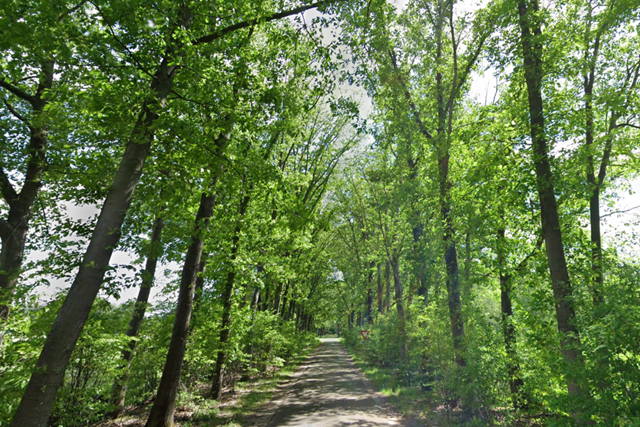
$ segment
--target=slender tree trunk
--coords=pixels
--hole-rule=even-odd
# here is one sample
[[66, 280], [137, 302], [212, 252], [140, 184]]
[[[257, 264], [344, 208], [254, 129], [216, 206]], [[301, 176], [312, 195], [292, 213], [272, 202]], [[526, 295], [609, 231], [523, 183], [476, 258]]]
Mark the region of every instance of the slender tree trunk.
[[290, 301], [287, 317], [285, 320], [288, 321], [292, 320], [294, 317], [296, 305], [296, 300], [295, 300], [292, 295], [291, 303]]
[[[7, 220], [0, 220], [0, 238], [2, 245], [0, 252], [0, 348], [2, 344], [4, 335], [4, 326], [10, 314], [10, 307], [21, 270], [30, 220], [46, 168], [45, 154], [47, 143], [47, 129], [41, 126], [29, 125], [30, 137], [28, 147], [28, 157], [24, 183], [19, 193], [13, 188], [0, 162], [0, 195], [5, 201], [9, 208]], [[24, 93], [21, 97], [32, 105], [35, 121], [42, 119], [40, 117], [48, 103], [42, 96], [46, 91], [50, 90], [53, 84], [54, 72], [54, 62], [48, 61], [42, 65], [40, 81], [34, 97]]]
[[[145, 102], [135, 124], [101, 211], [88, 247], [84, 255], [81, 265], [42, 349], [40, 356], [12, 422], [12, 427], [42, 427], [46, 426], [58, 389], [61, 385], [68, 362], [101, 285], [113, 251], [120, 238], [120, 229], [130, 205], [132, 196], [140, 177], [154, 137], [156, 121], [170, 91], [177, 68], [174, 46], [170, 45], [152, 80], [150, 91], [153, 98]], [[188, 27], [191, 19], [190, 13], [186, 13], [182, 20], [183, 27]]]
[[464, 272], [464, 286], [462, 290], [462, 296], [463, 300], [468, 300], [471, 296], [471, 264], [472, 260], [471, 239], [471, 234], [468, 230], [465, 236], [465, 249]]
[[313, 325], [313, 315], [309, 315], [307, 320], [306, 331], [310, 333]]
[[512, 395], [512, 399], [515, 409], [523, 408], [525, 404], [521, 395], [524, 384], [523, 380], [520, 374], [520, 368], [516, 348], [516, 335], [515, 324], [513, 320], [513, 311], [511, 299], [511, 292], [512, 288], [510, 276], [505, 272], [506, 266], [504, 249], [505, 243], [505, 228], [500, 228], [497, 234], [497, 247], [501, 296], [502, 327], [506, 353], [507, 357], [507, 367], [509, 379], [509, 384]]
[[[445, 92], [441, 68], [443, 63], [443, 30], [446, 13], [442, 2], [438, 7], [435, 23], [436, 53], [436, 63], [439, 69], [436, 73], [437, 115], [438, 120], [436, 146], [438, 157], [439, 198], [441, 218], [443, 226], [444, 257], [445, 261], [449, 311], [455, 357], [457, 366], [462, 367], [466, 366], [466, 353], [464, 320], [462, 314], [462, 309], [460, 292], [459, 269], [455, 239], [455, 231], [450, 213], [451, 209], [451, 189], [452, 185], [449, 179], [451, 119], [453, 112], [449, 110], [448, 104], [445, 100]], [[454, 65], [454, 74], [457, 74], [457, 58], [455, 48], [453, 53]], [[449, 132], [447, 132], [447, 118], [449, 118]]]
[[270, 293], [270, 289], [269, 284], [265, 279], [265, 287], [264, 298], [261, 305], [261, 311], [267, 311], [269, 307]]
[[403, 291], [400, 274], [399, 265], [399, 257], [394, 255], [391, 264], [392, 263], [395, 298], [396, 307], [399, 318], [401, 322], [404, 322], [405, 316], [404, 306], [403, 301]]
[[193, 305], [192, 316], [189, 327], [191, 331], [195, 325], [198, 314], [202, 301], [202, 297], [203, 297], [206, 269], [209, 257], [209, 253], [203, 252], [201, 256], [201, 259], [198, 267], [198, 271], [195, 284], [195, 288]]
[[449, 314], [456, 362], [458, 367], [462, 367], [466, 366], [466, 348], [464, 322], [462, 310], [458, 263], [455, 241], [455, 233], [453, 225], [453, 221], [450, 214], [450, 203], [449, 201], [451, 184], [448, 179], [449, 155], [448, 149], [439, 160], [440, 190], [440, 200], [441, 214], [444, 226], [443, 237], [445, 252], [446, 282], [448, 295]]
[[[524, 60], [524, 72], [528, 95], [531, 126], [532, 154], [535, 166], [536, 180], [540, 202], [542, 228], [553, 289], [558, 327], [560, 334], [562, 353], [567, 366], [566, 378], [569, 395], [579, 400], [585, 409], [589, 406], [590, 398], [587, 386], [579, 332], [576, 323], [576, 318], [573, 300], [573, 292], [569, 277], [565, 256], [551, 169], [549, 160], [543, 110], [542, 83], [543, 78], [541, 29], [537, 16], [539, 10], [537, 1], [518, 0], [519, 21]], [[573, 414], [580, 425], [587, 421], [580, 413]]]
[[255, 322], [257, 314], [257, 310], [260, 296], [260, 289], [256, 288], [253, 295], [251, 304], [252, 312], [252, 322], [251, 343], [249, 352], [250, 356], [250, 367], [253, 368], [254, 353], [255, 333]]
[[396, 307], [398, 316], [398, 333], [403, 343], [400, 350], [400, 360], [404, 361], [407, 355], [408, 349], [406, 339], [406, 316], [404, 308], [403, 291], [400, 274], [399, 263], [400, 260], [398, 256], [394, 254], [391, 261], [391, 264], [393, 275], [395, 298]]
[[182, 271], [175, 319], [168, 351], [157, 394], [145, 427], [173, 427], [174, 421], [175, 403], [186, 346], [195, 290], [195, 283], [201, 260], [205, 237], [214, 208], [216, 196], [212, 193], [202, 193], [199, 208], [195, 221], [194, 232], [191, 238], [191, 243], [187, 251]]
[[442, 207], [443, 218], [445, 218], [446, 228], [444, 235], [445, 249], [445, 263], [447, 276], [446, 281], [448, 294], [449, 312], [456, 362], [459, 368], [466, 366], [466, 360], [465, 356], [466, 350], [464, 322], [462, 311], [457, 254], [455, 244], [453, 240], [453, 230], [452, 221], [449, 215], [449, 206], [445, 203]]
[[164, 224], [163, 218], [159, 216], [155, 218], [146, 265], [142, 273], [142, 279], [140, 288], [126, 335], [132, 339], [128, 343], [126, 348], [122, 351], [122, 359], [121, 372], [115, 380], [112, 390], [112, 402], [114, 406], [111, 416], [115, 418], [121, 415], [124, 409], [128, 381], [131, 363], [137, 342], [137, 337], [145, 315], [151, 290], [154, 280], [158, 257], [161, 250], [161, 237]]
[[381, 274], [381, 263], [377, 263], [377, 296], [378, 312], [383, 314], [384, 310], [383, 297], [383, 292], [384, 292]]
[[279, 308], [279, 312], [283, 321], [286, 320], [287, 311], [287, 307], [289, 296], [290, 283], [287, 279], [283, 293], [281, 308]]
[[[236, 272], [234, 265], [233, 265], [238, 253], [241, 228], [241, 224], [239, 221], [235, 227], [234, 234], [232, 240], [232, 250], [229, 261], [229, 270], [222, 296], [223, 310], [219, 343], [220, 347], [217, 355], [216, 364], [214, 370], [211, 391], [211, 396], [219, 401], [222, 395], [224, 370], [227, 356], [225, 346], [229, 336], [231, 321], [231, 311], [233, 299], [233, 290], [235, 282]], [[239, 217], [243, 219], [251, 197], [249, 193], [243, 199], [240, 205], [238, 213]]]
[[282, 301], [283, 291], [283, 287], [282, 283], [279, 283], [276, 289], [273, 302], [272, 311], [274, 314], [278, 314], [279, 312]]
[[367, 280], [367, 286], [366, 309], [366, 319], [367, 323], [372, 324], [373, 322], [373, 288], [372, 290], [374, 271], [373, 273], [373, 268], [375, 264], [372, 260], [369, 265], [369, 272]]
[[385, 261], [385, 303], [384, 312], [388, 312], [390, 308], [391, 294], [391, 269], [389, 261]]
[[589, 211], [590, 213], [590, 234], [592, 246], [593, 296], [594, 305], [598, 306], [603, 302], [602, 289], [604, 278], [602, 260], [602, 246], [600, 224], [600, 190], [603, 184], [596, 178], [595, 169], [595, 164], [593, 152], [594, 134], [593, 91], [595, 75], [594, 67], [584, 81], [585, 111], [585, 145], [588, 151], [586, 177], [591, 190]]

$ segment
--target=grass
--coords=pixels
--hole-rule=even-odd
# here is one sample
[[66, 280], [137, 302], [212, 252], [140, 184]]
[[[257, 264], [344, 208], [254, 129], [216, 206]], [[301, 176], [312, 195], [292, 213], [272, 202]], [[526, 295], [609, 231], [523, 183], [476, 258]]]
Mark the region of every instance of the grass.
[[[280, 368], [272, 368], [265, 372], [246, 381], [236, 382], [234, 386], [224, 389], [222, 401], [215, 401], [206, 397], [209, 384], [198, 384], [192, 390], [180, 392], [175, 414], [176, 427], [212, 427], [216, 426], [241, 427], [245, 419], [252, 414], [273, 397], [278, 384], [289, 377], [320, 342], [316, 342], [288, 361]], [[117, 419], [101, 423], [94, 427], [141, 427], [145, 424], [151, 405], [145, 407], [132, 408], [126, 415]]]
[[224, 426], [231, 427], [241, 427], [245, 419], [266, 403], [272, 399], [278, 384], [289, 377], [301, 363], [305, 360], [309, 353], [317, 345], [316, 343], [288, 361], [280, 369], [273, 369], [264, 374], [246, 381], [237, 382], [232, 389], [228, 389], [221, 402], [210, 401], [207, 405], [198, 406], [189, 421], [179, 425], [186, 427]]
[[[429, 392], [424, 392], [417, 386], [408, 386], [397, 369], [382, 367], [368, 363], [364, 357], [364, 349], [360, 344], [354, 347], [345, 346], [350, 352], [355, 363], [361, 370], [375, 389], [385, 396], [388, 402], [396, 412], [400, 413], [408, 420], [411, 426], [440, 427], [453, 427], [462, 425], [461, 420], [461, 414], [459, 410], [442, 405], [434, 405]], [[472, 423], [466, 423], [465, 426], [476, 426]]]

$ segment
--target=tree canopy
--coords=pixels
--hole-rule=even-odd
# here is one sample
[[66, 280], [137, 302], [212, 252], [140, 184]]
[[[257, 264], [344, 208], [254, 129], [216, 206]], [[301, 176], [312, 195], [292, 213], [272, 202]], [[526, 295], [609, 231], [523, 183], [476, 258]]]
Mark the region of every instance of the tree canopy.
[[[176, 408], [202, 399], [221, 400], [239, 380], [266, 374], [313, 345], [318, 334], [335, 333], [366, 364], [385, 373], [392, 387], [407, 390], [416, 410], [436, 423], [444, 407], [456, 425], [636, 425], [640, 420], [640, 272], [633, 200], [639, 167], [640, 2], [633, 0], [490, 0], [478, 3], [454, 0], [229, 1], [30, 0], [0, 2], [0, 426], [29, 427], [94, 425], [141, 408], [147, 427], [174, 427]], [[115, 252], [127, 254], [128, 263], [115, 262]], [[371, 331], [366, 342], [359, 331]]]

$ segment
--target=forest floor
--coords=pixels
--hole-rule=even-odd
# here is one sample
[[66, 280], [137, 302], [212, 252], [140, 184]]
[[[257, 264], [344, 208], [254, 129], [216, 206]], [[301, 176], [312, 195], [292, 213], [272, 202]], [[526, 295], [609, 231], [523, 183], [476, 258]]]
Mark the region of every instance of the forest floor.
[[[284, 385], [288, 383], [299, 367], [306, 359], [313, 347], [289, 361], [281, 368], [273, 368], [259, 376], [246, 381], [238, 382], [224, 390], [222, 400], [218, 402], [208, 398], [208, 384], [203, 384], [188, 396], [182, 395], [176, 409], [175, 416], [176, 427], [213, 427], [217, 426], [234, 427], [240, 427], [244, 425], [251, 425], [252, 421], [244, 421], [248, 414], [252, 414], [250, 418], [254, 418], [254, 412], [260, 408], [282, 389]], [[144, 427], [151, 407], [149, 405], [130, 407], [122, 417], [97, 424], [93, 427]]]
[[334, 338], [326, 338], [309, 356], [288, 379], [278, 385], [278, 389], [271, 400], [252, 416], [245, 419], [243, 425], [261, 427], [307, 426], [311, 427], [348, 426], [373, 427], [384, 426], [410, 426], [409, 422], [403, 419], [394, 411], [384, 395], [374, 391], [360, 369], [355, 365], [346, 349]]

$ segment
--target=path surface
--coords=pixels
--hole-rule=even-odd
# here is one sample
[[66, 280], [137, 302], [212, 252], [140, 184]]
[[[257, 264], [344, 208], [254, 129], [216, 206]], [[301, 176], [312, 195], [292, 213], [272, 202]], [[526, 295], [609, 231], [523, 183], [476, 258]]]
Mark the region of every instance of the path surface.
[[322, 343], [306, 360], [293, 375], [289, 383], [268, 405], [272, 412], [260, 423], [266, 427], [307, 426], [315, 427], [344, 426], [376, 427], [380, 426], [403, 425], [401, 421], [385, 412], [383, 396], [372, 391], [362, 373], [353, 363], [350, 356], [337, 339], [324, 339]]

